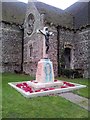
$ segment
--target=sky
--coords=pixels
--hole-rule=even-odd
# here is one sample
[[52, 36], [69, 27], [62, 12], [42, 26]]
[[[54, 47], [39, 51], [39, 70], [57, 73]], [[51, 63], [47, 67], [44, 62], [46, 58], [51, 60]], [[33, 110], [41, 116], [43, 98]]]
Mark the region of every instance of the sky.
[[[79, 0], [37, 0], [40, 1], [53, 6], [64, 10], [65, 9], [71, 5], [78, 1]], [[20, 1], [27, 3], [29, 1], [27, 0], [17, 0]]]

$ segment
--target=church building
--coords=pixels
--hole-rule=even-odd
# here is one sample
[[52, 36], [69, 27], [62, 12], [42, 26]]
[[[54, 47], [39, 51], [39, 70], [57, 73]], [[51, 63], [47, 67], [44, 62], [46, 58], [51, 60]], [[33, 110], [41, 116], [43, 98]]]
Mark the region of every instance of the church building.
[[21, 71], [25, 73], [30, 75], [35, 76], [37, 68], [37, 64], [39, 60], [43, 58], [43, 41], [44, 37], [42, 34], [38, 33], [37, 34], [37, 30], [43, 30], [44, 27], [48, 27], [49, 31], [54, 33], [53, 34], [55, 35], [49, 37], [49, 57], [52, 62], [53, 62], [54, 72], [55, 76], [60, 76], [60, 69], [71, 69], [76, 70], [81, 72], [83, 77], [86, 78], [90, 78], [90, 42], [89, 38], [90, 34], [90, 19], [89, 15], [90, 7], [90, 2], [77, 2], [66, 9], [64, 10], [51, 6], [41, 2], [34, 2], [30, 0], [27, 4], [19, 2], [2, 2], [2, 22], [1, 20], [2, 34], [1, 38], [2, 44], [2, 72], [17, 72]]

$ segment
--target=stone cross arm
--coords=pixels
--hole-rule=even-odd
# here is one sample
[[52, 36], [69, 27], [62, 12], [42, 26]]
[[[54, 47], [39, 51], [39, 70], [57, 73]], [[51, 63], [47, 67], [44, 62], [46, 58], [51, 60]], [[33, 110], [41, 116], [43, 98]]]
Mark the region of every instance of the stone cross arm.
[[[46, 35], [46, 31], [44, 30], [39, 30], [41, 29], [37, 30], [37, 33], [41, 33], [45, 36]], [[53, 32], [49, 32], [48, 30], [48, 32], [50, 36], [54, 36]]]

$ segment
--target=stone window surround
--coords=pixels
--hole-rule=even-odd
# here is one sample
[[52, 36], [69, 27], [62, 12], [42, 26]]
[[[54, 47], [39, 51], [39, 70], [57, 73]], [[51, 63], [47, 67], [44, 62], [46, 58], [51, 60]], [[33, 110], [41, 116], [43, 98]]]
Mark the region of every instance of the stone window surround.
[[[34, 15], [31, 13], [30, 13], [27, 18], [27, 25], [26, 23], [27, 28], [27, 32], [28, 36], [31, 36], [33, 33], [35, 20]], [[33, 27], [32, 31], [31, 32], [29, 31], [30, 27], [29, 25], [31, 25], [31, 27]], [[29, 24], [30, 22], [31, 19], [31, 24]], [[32, 24], [33, 22], [33, 26]], [[31, 18], [30, 19], [30, 17], [31, 17]]]

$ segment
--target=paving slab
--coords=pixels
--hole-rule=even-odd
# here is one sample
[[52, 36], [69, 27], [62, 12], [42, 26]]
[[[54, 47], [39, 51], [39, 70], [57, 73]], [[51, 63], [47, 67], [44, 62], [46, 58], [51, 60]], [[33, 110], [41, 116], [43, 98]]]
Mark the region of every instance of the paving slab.
[[71, 102], [72, 102], [87, 110], [90, 111], [90, 101], [89, 103], [90, 99], [88, 99], [84, 97], [82, 97], [78, 95], [71, 92], [66, 92], [68, 93], [64, 93], [58, 94], [58, 95], [70, 101]]

